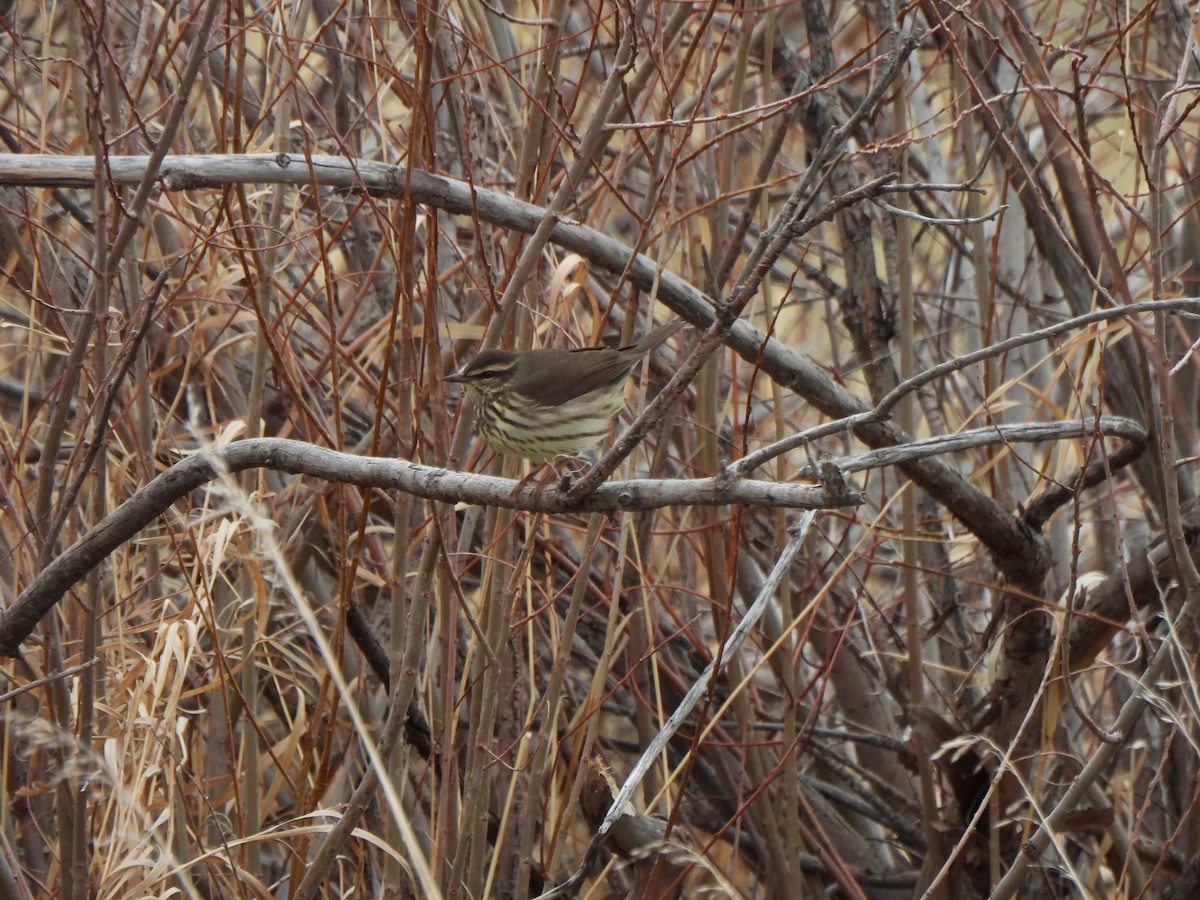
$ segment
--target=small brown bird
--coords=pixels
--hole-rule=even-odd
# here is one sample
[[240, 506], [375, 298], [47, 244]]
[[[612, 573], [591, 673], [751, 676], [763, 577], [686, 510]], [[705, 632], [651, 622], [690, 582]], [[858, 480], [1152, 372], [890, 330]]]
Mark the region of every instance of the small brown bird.
[[639, 361], [669, 338], [683, 323], [675, 320], [654, 330], [633, 345], [621, 348], [537, 349], [521, 351], [485, 350], [469, 361], [460, 372], [446, 377], [446, 382], [466, 384], [476, 400], [476, 425], [489, 446], [496, 451], [538, 461], [577, 455], [596, 446], [608, 432], [611, 421], [623, 403], [626, 381]]

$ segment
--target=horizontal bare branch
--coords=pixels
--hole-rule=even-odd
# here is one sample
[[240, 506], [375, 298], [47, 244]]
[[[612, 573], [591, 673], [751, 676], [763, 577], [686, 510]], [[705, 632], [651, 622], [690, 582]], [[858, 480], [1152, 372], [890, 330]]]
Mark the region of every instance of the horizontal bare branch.
[[[990, 425], [953, 434], [930, 437], [907, 444], [876, 449], [852, 456], [831, 460], [840, 470], [846, 473], [899, 464], [915, 460], [997, 444], [1022, 443], [1039, 443], [1086, 438], [1117, 437], [1144, 447], [1147, 440], [1146, 429], [1139, 423], [1127, 418], [1115, 416], [1102, 416], [1095, 420], [1020, 423], [1000, 425]], [[808, 466], [801, 474], [813, 474]]]
[[224, 475], [254, 468], [317, 476], [333, 482], [400, 491], [430, 500], [496, 506], [547, 513], [646, 510], [668, 506], [745, 504], [782, 508], [829, 508], [857, 503], [855, 496], [813, 486], [720, 478], [672, 480], [658, 479], [607, 483], [579, 503], [571, 503], [563, 491], [496, 477], [430, 467], [394, 458], [364, 457], [338, 452], [295, 440], [262, 438], [240, 441], [192, 455], [158, 475], [50, 563], [33, 579], [10, 608], [0, 614], [0, 656], [13, 656], [41, 618], [61, 599], [68, 589], [114, 551], [189, 492]]

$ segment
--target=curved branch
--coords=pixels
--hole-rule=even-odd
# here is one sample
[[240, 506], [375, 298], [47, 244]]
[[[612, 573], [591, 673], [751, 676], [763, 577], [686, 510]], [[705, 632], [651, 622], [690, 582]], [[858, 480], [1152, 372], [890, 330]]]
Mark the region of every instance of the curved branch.
[[545, 513], [645, 510], [672, 505], [710, 505], [749, 504], [788, 508], [825, 508], [858, 503], [856, 496], [824, 487], [717, 478], [690, 480], [638, 480], [607, 483], [580, 503], [571, 503], [563, 491], [504, 479], [425, 466], [399, 459], [355, 456], [288, 439], [260, 438], [236, 442], [191, 456], [158, 475], [44, 568], [0, 617], [0, 656], [14, 656], [38, 622], [74, 584], [110, 554], [174, 504], [182, 495], [224, 475], [259, 467], [288, 473], [318, 476], [335, 482], [400, 491], [430, 500], [498, 506]]
[[[1144, 449], [1149, 436], [1142, 425], [1128, 418], [1116, 416], [1103, 416], [1094, 421], [1036, 422], [986, 426], [946, 435], [931, 437], [901, 445], [876, 449], [852, 456], [829, 460], [845, 473], [901, 464], [935, 456], [996, 444], [1021, 443], [1037, 443], [1085, 438], [1114, 437], [1122, 439], [1138, 448], [1139, 455]], [[812, 475], [807, 466], [800, 474]]]

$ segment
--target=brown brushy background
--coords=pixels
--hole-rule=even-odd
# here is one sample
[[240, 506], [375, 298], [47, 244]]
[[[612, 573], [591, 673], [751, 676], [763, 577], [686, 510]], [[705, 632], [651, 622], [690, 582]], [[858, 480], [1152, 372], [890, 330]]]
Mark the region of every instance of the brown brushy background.
[[[91, 186], [4, 187], [0, 200], [0, 597], [9, 605], [45, 564], [181, 455], [257, 432], [449, 468], [522, 475], [474, 442], [457, 393], [439, 382], [476, 349], [487, 328], [509, 346], [575, 345], [635, 336], [677, 313], [702, 328], [748, 283], [740, 318], [770, 337], [718, 350], [659, 429], [623, 464], [620, 477], [707, 477], [769, 443], [877, 402], [896, 384], [935, 365], [1094, 310], [1198, 295], [1196, 16], [1184, 5], [788, 2], [770, 5], [344, 2], [143, 4], [9, 2], [0, 68], [0, 134], [12, 152], [92, 160]], [[555, 516], [453, 505], [263, 470], [222, 479], [185, 497], [79, 583], [7, 666], [4, 698], [1, 878], [6, 896], [534, 896], [575, 872], [611, 794], [602, 776], [621, 781], [755, 596], [789, 536], [786, 510], [673, 504], [652, 512]], [[1090, 758], [1124, 741], [1020, 883], [1024, 896], [1185, 897], [1197, 881], [1195, 629], [1178, 613], [1198, 582], [1186, 546], [1197, 434], [1193, 320], [1157, 309], [1070, 328], [950, 369], [910, 393], [888, 424], [842, 431], [768, 461], [753, 477], [794, 482], [808, 461], [987, 426], [1053, 425], [1032, 443], [997, 437], [899, 467], [884, 461], [847, 475], [865, 502], [822, 514], [762, 622], [654, 765], [631, 806], [637, 837], [607, 844], [580, 888], [585, 897], [986, 896]], [[394, 163], [468, 182], [480, 207], [491, 191], [594, 229], [704, 292], [709, 305], [686, 309], [593, 254], [487, 214], [328, 185], [317, 165], [304, 185], [224, 181], [220, 160], [258, 151]], [[213, 187], [116, 179], [108, 159], [150, 152], [164, 137], [170, 154], [196, 154]], [[699, 340], [689, 327], [637, 374], [629, 407], [640, 410]], [[1100, 415], [1128, 416], [1152, 433], [1146, 452], [1122, 469]], [[366, 748], [390, 742], [351, 835], [334, 829], [371, 764]], [[1086, 572], [1109, 605], [1064, 615]], [[1121, 735], [1106, 735], [1131, 697], [1152, 707]], [[1161, 676], [1136, 686], [1154, 656], [1167, 660]], [[1101, 473], [1081, 489], [1075, 475], [1089, 462]], [[806, 214], [777, 221], [791, 198]]]

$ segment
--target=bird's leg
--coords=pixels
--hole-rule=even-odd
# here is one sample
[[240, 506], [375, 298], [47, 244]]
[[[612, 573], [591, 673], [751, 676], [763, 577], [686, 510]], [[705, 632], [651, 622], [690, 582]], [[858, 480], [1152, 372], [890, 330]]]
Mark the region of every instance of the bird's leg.
[[528, 485], [537, 481], [541, 482], [532, 496], [539, 501], [543, 491], [554, 479], [556, 472], [552, 462], [543, 462], [535, 465], [518, 481], [511, 494], [514, 499], [523, 492]]
[[[557, 488], [560, 493], [567, 493], [575, 477], [587, 471], [589, 466], [588, 460], [582, 456], [561, 455], [552, 460], [537, 464], [518, 482], [512, 493], [514, 499], [531, 483], [538, 480], [538, 484], [532, 496], [538, 502], [545, 490], [557, 481]], [[565, 470], [560, 472], [560, 463]]]
[[565, 470], [561, 472], [558, 487], [559, 491], [565, 494], [570, 490], [575, 478], [587, 472], [590, 466], [595, 463], [594, 453], [590, 452], [585, 455], [559, 456], [554, 460], [554, 464], [563, 463]]

